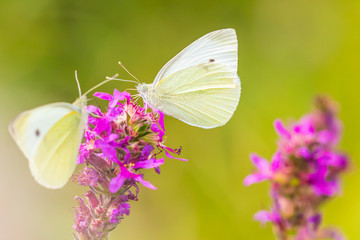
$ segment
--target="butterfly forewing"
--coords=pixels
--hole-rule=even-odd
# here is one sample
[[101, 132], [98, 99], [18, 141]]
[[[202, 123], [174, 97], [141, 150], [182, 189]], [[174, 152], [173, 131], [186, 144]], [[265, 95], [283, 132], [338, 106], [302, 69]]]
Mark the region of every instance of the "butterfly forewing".
[[153, 85], [155, 86], [163, 79], [180, 70], [193, 66], [204, 63], [211, 62], [220, 63], [228, 66], [228, 70], [232, 72], [237, 72], [237, 58], [238, 60], [237, 51], [238, 47], [236, 33], [234, 29], [222, 29], [207, 34], [197, 40], [191, 44], [183, 50], [173, 58], [160, 70], [155, 79]]
[[52, 103], [54, 104], [49, 104], [26, 111], [20, 114], [9, 126], [9, 130], [12, 136], [20, 148], [27, 158], [32, 159], [35, 157], [36, 151], [45, 134], [57, 121], [70, 112], [75, 111], [72, 105], [68, 103]]

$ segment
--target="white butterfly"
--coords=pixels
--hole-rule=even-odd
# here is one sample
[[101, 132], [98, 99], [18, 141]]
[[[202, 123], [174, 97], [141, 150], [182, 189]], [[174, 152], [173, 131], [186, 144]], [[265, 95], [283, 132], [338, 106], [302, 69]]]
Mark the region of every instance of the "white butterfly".
[[234, 29], [222, 29], [207, 34], [188, 46], [172, 59], [160, 70], [152, 84], [139, 84], [136, 88], [145, 103], [153, 109], [157, 109], [186, 123], [195, 126], [205, 128], [212, 128], [224, 125], [232, 116], [239, 102], [241, 88], [240, 85], [240, 80], [237, 74], [237, 47], [238, 47], [236, 34]]
[[73, 104], [61, 102], [44, 105], [21, 113], [9, 126], [9, 130], [13, 138], [26, 157], [28, 158], [31, 172], [38, 183], [48, 188], [60, 188], [64, 186], [71, 176], [76, 166], [76, 160], [79, 148], [87, 122], [88, 115], [85, 109], [86, 105], [86, 96], [80, 93], [80, 97]]

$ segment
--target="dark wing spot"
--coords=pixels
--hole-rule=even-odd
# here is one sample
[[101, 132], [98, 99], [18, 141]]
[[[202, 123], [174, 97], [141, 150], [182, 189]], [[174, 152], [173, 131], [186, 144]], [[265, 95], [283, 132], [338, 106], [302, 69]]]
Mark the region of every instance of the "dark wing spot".
[[35, 132], [35, 134], [37, 137], [40, 136], [40, 132], [39, 129], [36, 129]]
[[215, 62], [215, 59], [209, 59], [209, 62]]

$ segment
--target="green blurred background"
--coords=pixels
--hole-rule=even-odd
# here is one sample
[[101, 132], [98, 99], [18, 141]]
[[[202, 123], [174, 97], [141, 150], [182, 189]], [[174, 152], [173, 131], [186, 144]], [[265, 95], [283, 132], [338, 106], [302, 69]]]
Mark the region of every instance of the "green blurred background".
[[[167, 146], [183, 146], [182, 157], [190, 159], [188, 163], [167, 159], [160, 176], [147, 170], [145, 178], [159, 188], [155, 191], [141, 187], [139, 201], [132, 204], [131, 213], [112, 234], [111, 239], [274, 239], [270, 226], [262, 227], [251, 219], [255, 211], [272, 205], [268, 195], [269, 183], [264, 183], [245, 188], [241, 182], [253, 169], [248, 158], [249, 152], [256, 152], [268, 159], [275, 152], [277, 138], [272, 123], [277, 117], [285, 120], [297, 119], [310, 109], [312, 98], [318, 93], [327, 93], [340, 103], [345, 132], [340, 148], [348, 153], [354, 162], [352, 168], [344, 178], [342, 195], [324, 205], [324, 223], [338, 226], [349, 239], [359, 239], [360, 233], [359, 218], [360, 214], [358, 161], [360, 153], [359, 99], [360, 1], [308, 0], [278, 0], [170, 1], [158, 0], [150, 1], [128, 0], [109, 1], [77, 0], [1, 0], [0, 5], [0, 46], [1, 150], [2, 156], [0, 172], [0, 226], [2, 239], [72, 239], [74, 196], [84, 193], [85, 189], [70, 182], [62, 190], [48, 190], [38, 185], [31, 176], [27, 162], [8, 134], [7, 125], [19, 112], [47, 103], [59, 101], [73, 102], [78, 95], [74, 75], [76, 69], [84, 91], [116, 72], [123, 78], [130, 78], [117, 64], [120, 59], [129, 70], [143, 82], [151, 83], [157, 72], [168, 60], [193, 41], [210, 31], [229, 27], [237, 29], [239, 45], [239, 74], [242, 81], [242, 94], [238, 108], [232, 120], [224, 127], [208, 130], [192, 127], [170, 117], [164, 119], [167, 130]], [[101, 91], [111, 92], [114, 87], [123, 90], [134, 85], [114, 82], [102, 87]]]

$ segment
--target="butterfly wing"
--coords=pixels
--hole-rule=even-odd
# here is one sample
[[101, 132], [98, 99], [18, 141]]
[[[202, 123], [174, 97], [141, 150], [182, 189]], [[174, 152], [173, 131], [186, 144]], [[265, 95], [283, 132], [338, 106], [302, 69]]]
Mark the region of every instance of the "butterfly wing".
[[224, 125], [232, 116], [238, 104], [240, 96], [240, 80], [237, 74], [237, 37], [234, 29], [223, 29], [209, 33], [192, 43], [167, 63], [158, 73], [152, 85], [145, 87], [146, 93], [139, 92], [145, 101], [153, 108], [159, 109], [168, 115], [172, 116], [192, 125], [204, 128], [211, 128]]
[[240, 93], [240, 81], [236, 73], [229, 70], [228, 66], [218, 63], [211, 62], [189, 67], [185, 69], [176, 72], [161, 81], [154, 90], [153, 94], [149, 90], [149, 105], [160, 110], [166, 114], [179, 119], [191, 125], [204, 128], [211, 128], [224, 125], [232, 116], [238, 104]]
[[238, 46], [236, 33], [234, 29], [223, 29], [208, 33], [191, 44], [183, 50], [168, 62], [164, 66], [157, 75], [153, 83], [154, 88], [161, 80], [180, 70], [193, 66], [210, 62], [220, 63], [227, 66], [229, 71], [237, 73], [238, 55], [237, 50]]
[[87, 113], [74, 105], [67, 103], [55, 103], [42, 106], [25, 112], [21, 114], [10, 124], [9, 129], [12, 136], [24, 154], [29, 160], [30, 170], [35, 179], [42, 185], [49, 188], [60, 188], [65, 185], [68, 180], [71, 176], [76, 165], [76, 159], [83, 132], [86, 125]]

